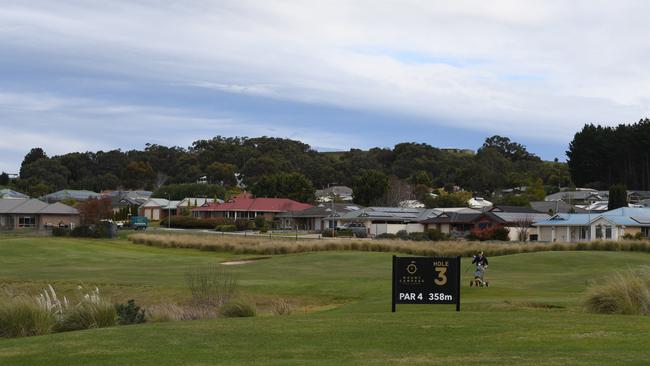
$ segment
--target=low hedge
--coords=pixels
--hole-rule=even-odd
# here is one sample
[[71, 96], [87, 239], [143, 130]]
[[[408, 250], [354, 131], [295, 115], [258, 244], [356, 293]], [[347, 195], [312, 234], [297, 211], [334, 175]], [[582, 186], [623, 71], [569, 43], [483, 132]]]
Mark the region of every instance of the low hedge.
[[161, 220], [160, 225], [162, 227], [184, 228], [187, 229], [213, 229], [218, 226], [225, 225], [232, 225], [236, 222], [229, 218], [198, 218], [183, 216], [172, 216]]

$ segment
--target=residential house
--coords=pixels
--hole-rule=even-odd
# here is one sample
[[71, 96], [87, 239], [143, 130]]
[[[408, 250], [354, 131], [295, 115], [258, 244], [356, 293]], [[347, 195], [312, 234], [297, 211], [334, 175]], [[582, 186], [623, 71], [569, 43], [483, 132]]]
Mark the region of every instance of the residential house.
[[443, 209], [433, 217], [427, 219], [421, 222], [429, 229], [436, 229], [446, 234], [449, 234], [454, 237], [462, 237], [467, 236], [472, 230], [484, 230], [489, 229], [504, 228], [508, 229], [510, 240], [531, 240], [531, 233], [534, 241], [536, 232], [532, 226], [534, 222], [547, 219], [551, 216], [547, 214], [541, 213], [529, 208], [513, 206], [496, 206], [488, 211], [481, 211], [470, 209]]
[[626, 234], [635, 235], [640, 232], [643, 237], [650, 237], [650, 208], [634, 208], [625, 207], [596, 214], [591, 213], [571, 214], [557, 214], [546, 220], [532, 224], [537, 228], [540, 241], [557, 242], [576, 242], [596, 240], [618, 240]]
[[180, 201], [177, 207], [180, 211], [185, 209], [189, 211], [192, 208], [199, 207], [213, 203], [217, 202], [218, 203], [223, 203], [224, 201], [219, 199], [209, 198], [191, 197], [187, 197]]
[[140, 216], [144, 216], [153, 221], [161, 220], [169, 216], [177, 215], [177, 207], [180, 201], [169, 200], [161, 198], [150, 198], [141, 205], [139, 206], [138, 211]]
[[70, 206], [58, 202], [53, 204], [49, 204], [36, 199], [24, 198], [14, 198], [10, 199], [0, 199], [0, 229], [40, 228], [41, 229], [50, 226], [72, 227], [79, 224], [80, 220], [78, 210]]
[[317, 201], [322, 203], [323, 202], [330, 202], [334, 196], [335, 201], [349, 202], [353, 202], [353, 190], [346, 186], [333, 186], [320, 190], [316, 190], [315, 195]]
[[466, 208], [442, 208], [440, 209], [435, 209], [430, 216], [421, 222], [425, 229], [435, 229], [443, 233], [448, 234], [454, 237], [463, 237], [469, 234], [473, 230], [482, 230], [495, 227], [501, 223], [496, 221], [494, 216], [474, 209]]
[[349, 222], [363, 223], [369, 236], [375, 236], [387, 233], [394, 234], [402, 230], [409, 232], [420, 232], [424, 231], [424, 226], [421, 222], [434, 214], [434, 209], [415, 208], [375, 207], [368, 207], [346, 213], [341, 217], [340, 221], [344, 223]]
[[22, 193], [9, 189], [0, 189], [0, 199], [23, 199], [30, 198], [30, 197]]
[[133, 207], [138, 207], [145, 203], [152, 195], [152, 191], [143, 191], [137, 190], [131, 191], [116, 190], [112, 191], [102, 191], [101, 193], [102, 197], [110, 198], [112, 207], [114, 213], [118, 213], [121, 210], [125, 208], [129, 208], [129, 211]]
[[235, 219], [254, 219], [255, 217], [262, 216], [268, 221], [273, 221], [278, 214], [291, 211], [301, 211], [313, 207], [312, 205], [284, 198], [254, 198], [249, 192], [243, 192], [233, 197], [229, 200], [225, 202], [215, 202], [191, 209], [193, 216], [199, 218], [208, 218], [223, 217]]
[[537, 232], [533, 226], [534, 223], [546, 220], [551, 216], [547, 213], [540, 212], [532, 208], [515, 206], [494, 206], [489, 212], [490, 215], [494, 215], [498, 220], [500, 227], [505, 227], [509, 232], [509, 238], [513, 241], [519, 241], [538, 240]]
[[492, 202], [488, 201], [481, 197], [473, 197], [468, 200], [468, 207], [474, 209], [480, 210], [487, 209], [491, 208], [493, 206]]
[[277, 214], [275, 218], [280, 220], [279, 224], [281, 228], [286, 228], [313, 231], [319, 231], [331, 229], [341, 225], [341, 218], [346, 214], [364, 208], [361, 206], [348, 203], [330, 203], [320, 203], [319, 205], [296, 212], [292, 211]]
[[41, 199], [46, 202], [51, 203], [67, 200], [81, 201], [85, 201], [89, 199], [97, 199], [102, 198], [100, 194], [92, 191], [84, 190], [73, 190], [65, 189], [67, 190], [62, 190], [45, 195]]
[[538, 212], [547, 213], [550, 215], [553, 215], [557, 213], [587, 213], [587, 211], [582, 208], [569, 204], [561, 200], [556, 201], [534, 201], [530, 202], [531, 208]]

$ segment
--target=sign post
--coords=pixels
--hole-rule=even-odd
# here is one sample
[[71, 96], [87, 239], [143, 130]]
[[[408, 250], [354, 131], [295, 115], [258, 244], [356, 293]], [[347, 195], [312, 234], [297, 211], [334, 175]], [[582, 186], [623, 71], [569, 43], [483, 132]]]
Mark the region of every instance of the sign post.
[[460, 311], [460, 289], [461, 261], [460, 257], [401, 257], [393, 256], [392, 297], [392, 312], [396, 311], [396, 304], [456, 304], [456, 311]]

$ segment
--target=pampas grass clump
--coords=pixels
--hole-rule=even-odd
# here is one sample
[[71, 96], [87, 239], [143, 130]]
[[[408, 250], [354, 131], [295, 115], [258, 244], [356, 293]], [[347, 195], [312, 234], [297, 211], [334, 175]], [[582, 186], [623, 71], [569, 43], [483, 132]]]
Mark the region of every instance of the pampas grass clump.
[[600, 284], [592, 285], [587, 291], [582, 300], [583, 309], [588, 312], [606, 314], [649, 315], [650, 315], [650, 266], [642, 269], [615, 273]]

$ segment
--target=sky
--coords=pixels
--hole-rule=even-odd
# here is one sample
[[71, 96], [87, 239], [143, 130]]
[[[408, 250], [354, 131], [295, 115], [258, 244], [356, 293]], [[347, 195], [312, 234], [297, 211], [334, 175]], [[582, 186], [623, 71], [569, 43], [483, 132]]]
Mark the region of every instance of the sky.
[[321, 151], [346, 150], [352, 148], [391, 147], [400, 142], [423, 142], [434, 146], [477, 149], [486, 137], [497, 134], [510, 137], [544, 159], [564, 158], [568, 144], [585, 123], [613, 124], [632, 123], [650, 115], [650, 40], [646, 32], [650, 1], [435, 1], [330, 0], [326, 1], [150, 1], [0, 0], [0, 171], [16, 173], [25, 154], [33, 147], [42, 147], [50, 156], [75, 151], [144, 149], [146, 143], [186, 147], [196, 140], [220, 136], [273, 136], [300, 140]]

